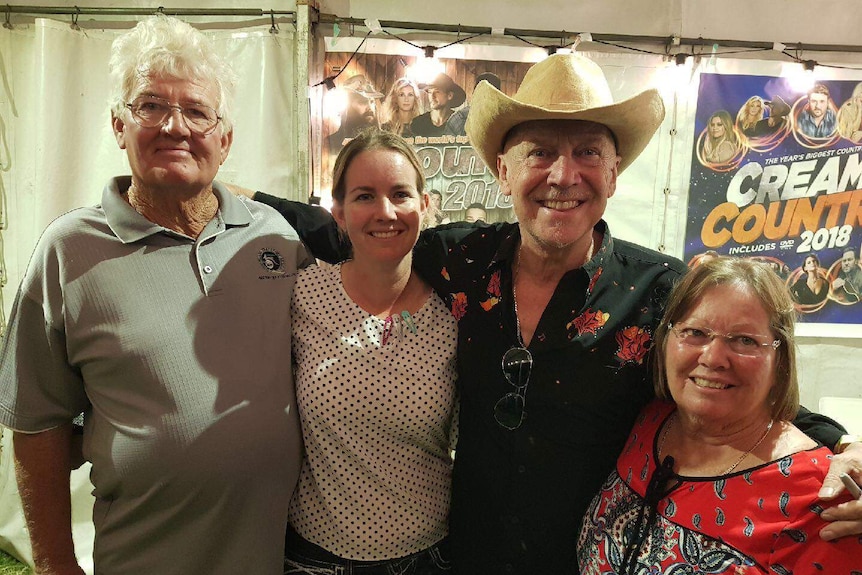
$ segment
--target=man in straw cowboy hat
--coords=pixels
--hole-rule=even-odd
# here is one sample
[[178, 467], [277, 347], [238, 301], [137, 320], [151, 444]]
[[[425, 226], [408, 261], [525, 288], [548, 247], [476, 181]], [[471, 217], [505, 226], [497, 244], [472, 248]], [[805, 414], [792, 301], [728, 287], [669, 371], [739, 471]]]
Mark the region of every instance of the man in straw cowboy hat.
[[[664, 118], [663, 102], [655, 89], [616, 104], [598, 65], [581, 55], [555, 55], [531, 67], [512, 99], [483, 81], [475, 90], [466, 129], [471, 142], [499, 181], [501, 193], [511, 196], [518, 224], [454, 224], [424, 231], [415, 249], [414, 267], [450, 306], [459, 328], [458, 364], [460, 400], [459, 434], [453, 476], [449, 539], [455, 573], [576, 573], [575, 544], [582, 515], [614, 464], [638, 412], [654, 396], [645, 358], [671, 286], [687, 269], [681, 261], [613, 237], [602, 217], [619, 175], [642, 152]], [[333, 250], [323, 226], [310, 225], [311, 207], [258, 193], [254, 198], [272, 204], [292, 222], [316, 256]], [[832, 446], [841, 431], [826, 424], [820, 426], [820, 440]]]

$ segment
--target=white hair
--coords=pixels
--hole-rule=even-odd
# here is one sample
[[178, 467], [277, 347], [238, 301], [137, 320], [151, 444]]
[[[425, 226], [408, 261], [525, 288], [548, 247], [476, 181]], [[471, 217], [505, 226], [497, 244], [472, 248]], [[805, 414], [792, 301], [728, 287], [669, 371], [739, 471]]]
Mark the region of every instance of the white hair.
[[236, 81], [236, 75], [226, 60], [219, 56], [212, 43], [205, 35], [188, 24], [173, 17], [158, 15], [146, 19], [138, 23], [135, 28], [115, 39], [112, 45], [110, 61], [111, 91], [110, 103], [112, 112], [116, 117], [123, 111], [142, 77], [163, 76], [214, 84], [218, 93], [218, 101], [215, 107], [218, 115], [221, 119], [221, 128], [224, 134], [232, 130], [231, 111]]

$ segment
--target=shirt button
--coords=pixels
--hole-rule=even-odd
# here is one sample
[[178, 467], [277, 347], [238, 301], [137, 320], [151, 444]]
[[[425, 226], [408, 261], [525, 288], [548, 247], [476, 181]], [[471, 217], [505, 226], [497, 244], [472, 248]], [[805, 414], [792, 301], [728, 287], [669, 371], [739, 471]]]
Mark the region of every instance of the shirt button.
[[520, 520], [518, 516], [512, 516], [510, 520], [513, 525], [515, 525], [519, 524]]
[[523, 465], [519, 465], [517, 469], [518, 469], [518, 472], [523, 474], [524, 473], [526, 472], [526, 467]]
[[213, 272], [213, 268], [211, 266], [207, 265], [203, 267], [203, 269], [204, 273], [209, 274]]
[[504, 568], [505, 572], [509, 573], [513, 573], [514, 571], [514, 566], [511, 564], [505, 564]]

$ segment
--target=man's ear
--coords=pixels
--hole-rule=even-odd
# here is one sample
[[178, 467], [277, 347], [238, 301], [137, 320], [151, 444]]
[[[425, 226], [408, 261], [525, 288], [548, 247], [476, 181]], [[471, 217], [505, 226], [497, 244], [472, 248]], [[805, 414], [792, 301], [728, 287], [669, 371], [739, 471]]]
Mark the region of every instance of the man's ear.
[[498, 180], [500, 185], [499, 188], [500, 193], [506, 196], [511, 196], [511, 189], [508, 183], [508, 170], [502, 153], [497, 155], [497, 162]]
[[223, 164], [227, 157], [232, 145], [233, 133], [233, 128], [227, 133], [222, 135], [220, 145], [221, 143], [221, 156], [220, 165]]
[[112, 114], [111, 120], [112, 130], [115, 136], [117, 142], [120, 149], [126, 149], [125, 136], [125, 129], [126, 125], [125, 122], [118, 117]]

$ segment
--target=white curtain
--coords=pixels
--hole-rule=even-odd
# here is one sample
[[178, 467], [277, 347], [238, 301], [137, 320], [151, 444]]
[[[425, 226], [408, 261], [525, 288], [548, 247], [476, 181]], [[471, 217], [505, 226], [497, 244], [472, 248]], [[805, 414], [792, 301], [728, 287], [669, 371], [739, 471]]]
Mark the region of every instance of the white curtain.
[[[29, 26], [17, 25], [12, 30], [0, 29], [0, 183], [6, 195], [4, 242], [8, 277], [3, 309], [8, 313], [17, 286], [39, 234], [52, 219], [73, 208], [98, 203], [103, 185], [110, 177], [129, 173], [128, 165], [111, 132], [108, 105], [108, 60], [111, 43], [121, 30], [74, 30], [64, 22], [42, 19]], [[236, 96], [234, 141], [231, 153], [219, 173], [218, 179], [291, 197], [307, 197], [308, 190], [291, 190], [296, 164], [290, 136], [294, 132], [297, 103], [293, 63], [294, 35], [288, 26], [282, 26], [278, 34], [270, 34], [268, 26], [207, 32], [235, 67], [240, 79]]]
[[[72, 208], [98, 203], [103, 183], [111, 176], [128, 173], [126, 162], [111, 133], [106, 101], [108, 52], [117, 30], [72, 30], [67, 23], [39, 19], [33, 25], [0, 28], [0, 190], [4, 195], [0, 252], [6, 258], [2, 310], [8, 313], [17, 287], [39, 234], [54, 217]], [[681, 257], [684, 239], [696, 96], [700, 70], [734, 74], [782, 74], [779, 62], [723, 59], [701, 62], [685, 88], [677, 89], [660, 76], [667, 69], [661, 58], [652, 55], [590, 53], [604, 69], [616, 98], [621, 100], [655, 84], [661, 87], [669, 116], [642, 156], [622, 175], [606, 216], [615, 235]], [[266, 27], [208, 31], [232, 61], [241, 79], [237, 97], [235, 139], [231, 153], [218, 178], [296, 200], [308, 195], [296, 174], [301, 151], [295, 149], [297, 108], [307, 96], [303, 78], [296, 78], [295, 35], [284, 25], [276, 36]], [[805, 405], [816, 410], [821, 396], [860, 397], [855, 375], [862, 367], [862, 339], [810, 332], [799, 340], [802, 400]], [[0, 547], [13, 548], [25, 558], [30, 554], [20, 516], [8, 448], [0, 450]], [[92, 537], [86, 496], [78, 496], [76, 534], [83, 557], [87, 556], [86, 540]], [[78, 494], [87, 492], [86, 470], [76, 475]], [[501, 47], [479, 46], [488, 55], [471, 57], [500, 58]], [[835, 78], [847, 78], [841, 71], [831, 71]]]
[[[17, 25], [12, 29], [0, 28], [0, 191], [5, 199], [2, 214], [2, 252], [6, 266], [2, 311], [7, 315], [37, 239], [48, 223], [69, 209], [99, 203], [103, 186], [111, 176], [130, 173], [124, 152], [118, 148], [111, 130], [108, 106], [108, 61], [111, 43], [122, 30], [74, 30], [66, 23], [41, 18], [30, 25]], [[297, 153], [292, 147], [297, 105], [294, 57], [296, 36], [289, 26], [281, 26], [278, 34], [270, 34], [268, 25], [254, 28], [206, 31], [233, 65], [239, 77], [235, 109], [234, 143], [230, 155], [218, 174], [220, 180], [296, 198], [307, 197], [308, 190], [295, 190]], [[29, 563], [32, 559], [14, 477], [10, 432], [5, 430], [0, 441], [0, 547]], [[74, 529], [76, 546], [82, 566], [92, 573], [92, 504], [88, 465], [72, 474]]]

